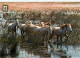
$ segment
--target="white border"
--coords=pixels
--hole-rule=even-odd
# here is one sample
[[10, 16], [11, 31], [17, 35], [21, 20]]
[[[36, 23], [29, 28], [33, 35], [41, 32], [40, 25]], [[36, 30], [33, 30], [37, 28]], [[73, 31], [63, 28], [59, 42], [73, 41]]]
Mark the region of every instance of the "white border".
[[0, 0], [0, 2], [80, 2], [80, 0]]

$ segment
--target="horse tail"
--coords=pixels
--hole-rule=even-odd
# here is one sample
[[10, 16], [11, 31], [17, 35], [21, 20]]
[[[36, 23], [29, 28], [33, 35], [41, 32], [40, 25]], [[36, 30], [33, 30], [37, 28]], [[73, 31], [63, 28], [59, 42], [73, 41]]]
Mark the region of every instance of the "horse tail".
[[51, 31], [49, 40], [52, 39], [52, 38], [54, 34], [53, 29], [51, 27]]
[[53, 36], [53, 31], [51, 35], [50, 33], [50, 37], [49, 40], [51, 40]]

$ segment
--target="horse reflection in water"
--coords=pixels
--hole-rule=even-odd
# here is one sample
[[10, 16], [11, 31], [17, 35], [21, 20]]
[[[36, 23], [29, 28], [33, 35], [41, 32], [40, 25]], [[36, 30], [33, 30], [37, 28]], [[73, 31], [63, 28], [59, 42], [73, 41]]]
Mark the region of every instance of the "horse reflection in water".
[[11, 32], [16, 35], [16, 28], [19, 28], [19, 21], [17, 19], [14, 23], [10, 23], [8, 26], [8, 34]]
[[59, 43], [59, 37], [60, 39], [60, 43], [62, 43], [62, 37], [65, 36], [67, 37], [66, 42], [68, 38], [68, 36], [66, 32], [67, 30], [71, 32], [72, 32], [72, 29], [71, 24], [64, 24], [57, 27], [54, 27], [52, 30], [52, 35], [50, 36], [50, 40], [55, 34], [57, 37], [57, 43]]

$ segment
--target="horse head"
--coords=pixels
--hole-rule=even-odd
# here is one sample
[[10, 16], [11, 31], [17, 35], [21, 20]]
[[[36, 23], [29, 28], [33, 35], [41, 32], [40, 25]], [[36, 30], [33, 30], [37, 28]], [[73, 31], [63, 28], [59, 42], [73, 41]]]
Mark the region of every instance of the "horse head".
[[72, 31], [72, 29], [71, 24], [67, 24], [67, 28], [71, 33]]
[[64, 24], [60, 26], [61, 28], [69, 31], [72, 32], [72, 29], [71, 24]]

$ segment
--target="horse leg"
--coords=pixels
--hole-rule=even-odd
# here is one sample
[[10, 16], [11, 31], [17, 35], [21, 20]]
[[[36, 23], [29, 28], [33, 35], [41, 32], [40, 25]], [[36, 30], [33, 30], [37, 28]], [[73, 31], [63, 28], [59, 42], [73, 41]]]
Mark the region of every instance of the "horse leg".
[[23, 31], [23, 34], [25, 34], [25, 31]]
[[66, 38], [65, 43], [68, 39], [68, 35], [67, 34], [65, 35], [67, 39]]
[[21, 29], [21, 35], [23, 35], [23, 31]]
[[16, 36], [16, 31], [14, 31], [13, 35]]
[[60, 42], [62, 45], [62, 35], [60, 38]]
[[59, 40], [59, 37], [57, 36], [57, 48], [59, 44], [58, 38]]
[[58, 41], [59, 37], [57, 35], [57, 43], [60, 43]]
[[15, 37], [16, 35], [16, 28], [12, 31], [14, 31], [13, 34]]
[[52, 33], [49, 39], [50, 41], [52, 39], [53, 35]]
[[9, 37], [9, 29], [7, 34], [8, 34]]
[[15, 31], [15, 35], [16, 37], [16, 33]]
[[7, 34], [9, 35], [9, 29]]

